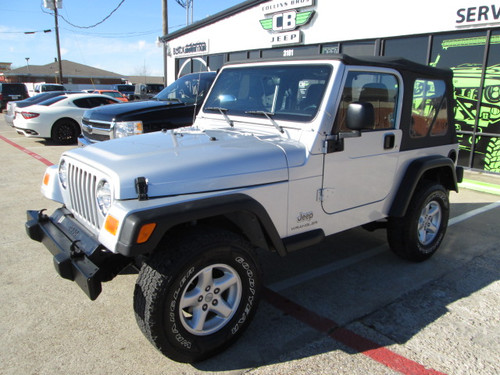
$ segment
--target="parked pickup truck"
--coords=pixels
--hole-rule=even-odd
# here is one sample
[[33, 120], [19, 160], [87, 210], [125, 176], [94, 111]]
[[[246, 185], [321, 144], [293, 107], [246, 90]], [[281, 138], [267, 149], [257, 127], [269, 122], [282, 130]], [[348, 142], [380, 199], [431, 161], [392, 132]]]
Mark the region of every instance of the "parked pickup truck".
[[151, 100], [125, 103], [115, 108], [96, 108], [88, 111], [84, 114], [81, 125], [82, 133], [78, 139], [78, 145], [83, 146], [106, 140], [167, 129], [171, 129], [191, 125], [216, 75], [216, 72], [200, 72], [186, 75], [180, 78], [164, 89]]
[[[113, 279], [130, 264], [140, 270], [133, 297], [136, 318], [141, 331], [160, 352], [177, 361], [190, 362], [202, 360], [226, 348], [248, 327], [261, 295], [262, 278], [255, 250], [272, 251], [282, 256], [318, 244], [326, 237], [356, 226], [386, 229], [390, 249], [402, 258], [418, 262], [428, 259], [438, 250], [447, 230], [450, 190], [456, 191], [463, 172], [456, 164], [458, 149], [454, 127], [452, 73], [400, 59], [377, 58], [361, 59], [342, 55], [287, 60], [235, 63], [222, 67], [192, 127], [134, 136], [64, 152], [58, 166], [48, 167], [42, 183], [42, 194], [62, 205], [50, 216], [41, 210], [28, 212], [26, 227], [29, 237], [44, 244], [52, 252], [56, 271], [64, 278], [75, 281], [92, 301], [102, 292], [102, 283]], [[64, 302], [54, 305], [64, 319]]]

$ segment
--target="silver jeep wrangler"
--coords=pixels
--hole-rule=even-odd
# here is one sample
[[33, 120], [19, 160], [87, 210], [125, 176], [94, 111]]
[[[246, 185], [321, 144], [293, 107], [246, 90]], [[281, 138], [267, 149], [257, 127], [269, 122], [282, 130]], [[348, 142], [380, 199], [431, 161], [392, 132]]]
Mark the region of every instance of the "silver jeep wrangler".
[[156, 348], [175, 361], [192, 362], [202, 360], [224, 349], [244, 332], [257, 308], [262, 281], [254, 250], [259, 247], [282, 255], [317, 244], [327, 236], [357, 226], [386, 227], [390, 247], [397, 255], [412, 261], [422, 261], [432, 256], [441, 244], [447, 228], [449, 212], [448, 191], [457, 189], [463, 171], [456, 166], [458, 148], [453, 121], [452, 73], [399, 59], [376, 58], [360, 59], [341, 55], [297, 60], [247, 62], [228, 65], [222, 68], [192, 127], [128, 137], [65, 152], [58, 166], [48, 167], [41, 189], [45, 196], [62, 204], [50, 217], [42, 211], [28, 211], [27, 232], [32, 239], [43, 243], [53, 253], [55, 268], [62, 277], [76, 282], [92, 300], [101, 293], [101, 283], [112, 279], [132, 264], [140, 271], [134, 293], [134, 309], [140, 329]]

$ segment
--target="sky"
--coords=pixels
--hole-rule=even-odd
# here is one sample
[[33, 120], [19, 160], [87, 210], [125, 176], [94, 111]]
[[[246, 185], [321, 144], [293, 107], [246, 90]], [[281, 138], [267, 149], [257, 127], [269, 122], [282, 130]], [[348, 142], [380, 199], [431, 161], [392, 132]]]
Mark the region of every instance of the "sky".
[[[63, 0], [63, 8], [58, 10], [61, 59], [66, 60], [125, 75], [142, 75], [163, 76], [163, 60], [162, 49], [156, 45], [157, 37], [162, 35], [162, 0]], [[43, 65], [53, 62], [57, 55], [54, 12], [43, 7], [43, 0], [0, 0], [0, 62], [11, 62], [13, 69], [30, 65]], [[193, 18], [195, 22], [243, 2], [245, 0], [193, 0]], [[168, 19], [169, 33], [186, 26], [186, 10], [175, 0], [168, 0]], [[90, 27], [102, 21], [109, 16], [105, 21], [94, 27]], [[53, 31], [45, 33], [49, 28]]]

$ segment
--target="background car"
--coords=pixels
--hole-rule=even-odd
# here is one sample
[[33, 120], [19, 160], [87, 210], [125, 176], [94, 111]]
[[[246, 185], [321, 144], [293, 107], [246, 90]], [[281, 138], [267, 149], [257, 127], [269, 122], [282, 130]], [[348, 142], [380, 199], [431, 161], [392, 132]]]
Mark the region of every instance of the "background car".
[[116, 90], [94, 90], [94, 93], [99, 94], [101, 94], [109, 96], [119, 100], [122, 102], [128, 102], [128, 101], [127, 97]]
[[6, 103], [12, 101], [23, 100], [29, 97], [27, 87], [22, 83], [0, 83], [0, 111], [6, 108]]
[[31, 96], [35, 96], [38, 94], [47, 92], [58, 91], [62, 92], [63, 91], [67, 91], [67, 90], [64, 86], [60, 84], [50, 83], [42, 83], [38, 84], [35, 84], [34, 87], [30, 86], [28, 90], [29, 95]]
[[51, 98], [34, 105], [18, 109], [15, 114], [14, 122], [14, 126], [18, 133], [23, 134], [28, 137], [42, 138], [51, 139], [55, 142], [61, 144], [71, 144], [76, 143], [77, 137], [81, 132], [80, 124], [84, 112], [88, 109], [104, 105], [121, 103], [120, 101], [108, 96], [97, 94], [66, 94]]
[[164, 85], [162, 84], [136, 84], [135, 87], [134, 99], [150, 99], [160, 92], [164, 89]]
[[114, 86], [114, 89], [118, 91], [122, 94], [129, 99], [129, 101], [134, 99], [135, 85], [129, 84], [119, 84]]
[[82, 133], [78, 138], [78, 144], [83, 147], [97, 142], [165, 129], [173, 129], [185, 126], [190, 126], [193, 122], [198, 111], [216, 76], [216, 72], [199, 72], [182, 76], [171, 84], [150, 100], [138, 101], [124, 103], [119, 106], [111, 106], [95, 108], [85, 112], [81, 123], [82, 127]]
[[5, 121], [11, 126], [13, 126], [13, 122], [15, 114], [17, 108], [22, 108], [39, 103], [43, 101], [51, 98], [57, 96], [64, 95], [62, 94], [81, 93], [76, 91], [53, 91], [51, 92], [47, 92], [43, 93], [18, 101], [12, 101], [7, 103], [6, 112], [4, 116]]

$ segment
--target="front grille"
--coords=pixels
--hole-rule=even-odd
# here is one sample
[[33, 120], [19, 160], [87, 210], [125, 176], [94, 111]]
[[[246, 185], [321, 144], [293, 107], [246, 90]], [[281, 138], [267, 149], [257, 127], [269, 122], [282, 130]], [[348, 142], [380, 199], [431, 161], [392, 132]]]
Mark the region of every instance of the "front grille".
[[68, 188], [70, 195], [70, 209], [77, 219], [81, 220], [94, 229], [99, 230], [100, 228], [100, 222], [99, 220], [100, 214], [97, 207], [96, 197], [97, 177], [91, 173], [86, 171], [71, 163], [69, 163], [68, 170]]
[[111, 122], [106, 121], [102, 121], [92, 120], [87, 118], [83, 118], [82, 121], [82, 125], [86, 126], [90, 126], [93, 128], [95, 128], [101, 130], [107, 130], [109, 131], [111, 126]]
[[109, 134], [98, 134], [94, 132], [91, 133], [86, 130], [86, 128], [82, 128], [82, 133], [84, 137], [93, 141], [97, 142], [109, 140], [110, 138]]
[[104, 141], [110, 139], [111, 126], [111, 122], [104, 121], [92, 120], [88, 118], [82, 118], [82, 134], [88, 139], [95, 141]]

